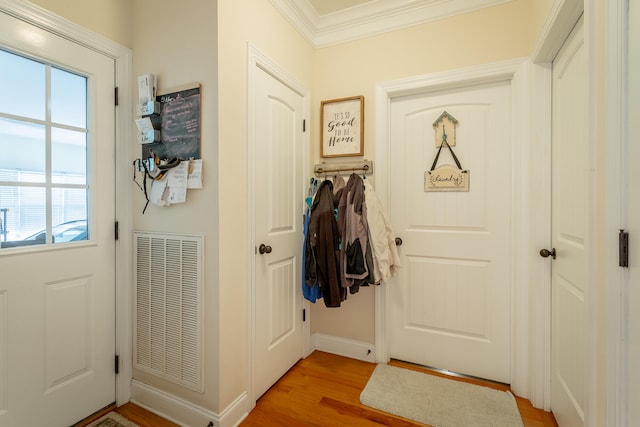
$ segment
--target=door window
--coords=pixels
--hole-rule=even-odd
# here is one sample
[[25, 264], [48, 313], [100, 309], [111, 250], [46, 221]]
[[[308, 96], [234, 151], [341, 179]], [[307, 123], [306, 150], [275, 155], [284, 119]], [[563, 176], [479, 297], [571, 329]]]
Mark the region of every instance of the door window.
[[88, 205], [89, 189], [87, 177], [87, 143], [88, 139], [87, 120], [87, 77], [0, 48], [0, 149], [0, 249], [34, 245], [57, 244], [88, 239]]

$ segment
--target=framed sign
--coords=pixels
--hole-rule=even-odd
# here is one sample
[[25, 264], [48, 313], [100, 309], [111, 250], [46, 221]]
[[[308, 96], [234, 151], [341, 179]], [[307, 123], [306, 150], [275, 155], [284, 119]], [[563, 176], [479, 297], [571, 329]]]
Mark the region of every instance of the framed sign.
[[353, 97], [331, 100], [321, 102], [321, 157], [336, 157], [359, 156], [364, 154], [364, 96]]

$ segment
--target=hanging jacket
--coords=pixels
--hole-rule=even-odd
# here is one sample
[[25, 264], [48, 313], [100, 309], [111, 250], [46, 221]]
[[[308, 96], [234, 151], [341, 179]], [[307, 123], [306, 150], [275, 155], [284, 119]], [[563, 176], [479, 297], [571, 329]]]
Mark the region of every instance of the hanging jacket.
[[303, 227], [303, 238], [302, 263], [302, 285], [303, 297], [310, 302], [315, 303], [318, 299], [322, 298], [322, 293], [319, 285], [315, 282], [311, 284], [307, 283], [306, 268], [307, 268], [306, 257], [306, 246], [308, 231], [308, 227], [310, 219], [310, 206], [305, 211], [305, 217]]
[[317, 192], [312, 205], [305, 247], [305, 282], [312, 287], [316, 282], [322, 293], [325, 305], [329, 307], [339, 307], [346, 297], [346, 290], [341, 286], [339, 270], [339, 257], [340, 237], [334, 213], [333, 188], [331, 181], [325, 180], [321, 184]]
[[373, 250], [374, 274], [377, 282], [384, 281], [395, 275], [396, 271], [400, 266], [400, 260], [395, 242], [395, 236], [391, 225], [386, 216], [381, 203], [370, 182], [365, 182], [365, 201], [367, 216], [367, 221], [369, 228], [369, 241]]
[[351, 288], [351, 293], [357, 292], [358, 287], [373, 282], [371, 275], [373, 271], [370, 261], [372, 257], [366, 253], [370, 251], [368, 239], [369, 232], [366, 217], [366, 207], [364, 203], [364, 182], [355, 172], [350, 177], [342, 192], [338, 206], [338, 226], [341, 234], [340, 267], [341, 281], [343, 286]]

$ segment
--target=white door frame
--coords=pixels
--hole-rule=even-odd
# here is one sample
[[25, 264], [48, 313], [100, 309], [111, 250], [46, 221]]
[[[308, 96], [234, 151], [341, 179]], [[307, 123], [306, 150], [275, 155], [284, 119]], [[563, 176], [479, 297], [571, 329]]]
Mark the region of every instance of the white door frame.
[[131, 77], [132, 55], [131, 50], [121, 45], [24, 0], [0, 0], [0, 10], [28, 23], [63, 37], [114, 59], [116, 84], [119, 89], [119, 106], [116, 110], [116, 152], [114, 176], [116, 188], [116, 218], [119, 222], [119, 240], [116, 245], [116, 324], [115, 350], [120, 360], [119, 373], [116, 377], [116, 386], [115, 395], [117, 404], [122, 405], [130, 400], [131, 393], [130, 386], [132, 375], [132, 351], [131, 286], [132, 275], [131, 232], [131, 187], [129, 177], [130, 152], [128, 143], [131, 138]]
[[[549, 132], [541, 140], [543, 150], [534, 153], [533, 161], [540, 167], [550, 171], [551, 127], [550, 111], [551, 107], [551, 83], [552, 63], [580, 16], [584, 13], [584, 41], [588, 56], [589, 116], [589, 163], [591, 171], [596, 170], [595, 144], [597, 119], [596, 112], [596, 83], [595, 79], [596, 61], [595, 49], [596, 31], [596, 23], [594, 18], [595, 0], [557, 0], [553, 3], [531, 56], [536, 83], [533, 90], [546, 93], [542, 98], [550, 97], [543, 102], [547, 106], [537, 105], [534, 109], [534, 126]], [[598, 420], [597, 357], [597, 316], [595, 304], [596, 286], [595, 276], [597, 257], [596, 247], [593, 243], [589, 249], [588, 258], [589, 272], [586, 286], [588, 319], [586, 327], [588, 356], [586, 374], [587, 400], [585, 418], [585, 426], [593, 425]], [[529, 398], [534, 406], [549, 410], [551, 393], [550, 388], [551, 364], [550, 359], [551, 332], [550, 327], [542, 335], [533, 338], [532, 344], [535, 352], [544, 346], [546, 361], [541, 366], [545, 371], [543, 376], [544, 386], [534, 388], [536, 393]], [[537, 210], [537, 216], [540, 220], [540, 234], [536, 235], [536, 250], [546, 246], [551, 242], [550, 217], [550, 205], [551, 195], [549, 186], [541, 187], [537, 197], [541, 204], [549, 203], [547, 208]], [[596, 230], [595, 214], [597, 210], [597, 201], [592, 190], [596, 188], [595, 175], [593, 171], [589, 176], [589, 211], [587, 237], [588, 241], [595, 242]], [[546, 271], [539, 267], [535, 270], [537, 286], [550, 290], [550, 262]], [[550, 295], [549, 306], [545, 306], [546, 313], [538, 312], [540, 322], [550, 318]], [[544, 216], [547, 216], [548, 229], [544, 230]], [[543, 109], [549, 110], [546, 116]], [[531, 374], [538, 376], [537, 371]]]
[[[302, 177], [308, 177], [310, 172], [310, 132], [309, 128], [310, 92], [308, 88], [293, 77], [283, 68], [258, 50], [254, 45], [247, 43], [247, 50], [247, 113], [247, 138], [248, 142], [247, 157], [248, 178], [247, 189], [248, 220], [247, 261], [250, 273], [247, 297], [247, 380], [246, 388], [249, 399], [247, 413], [253, 408], [258, 397], [253, 389], [253, 380], [255, 323], [255, 308], [256, 304], [255, 295], [256, 280], [255, 273], [256, 264], [255, 249], [256, 245], [255, 228], [255, 163], [262, 160], [255, 158], [255, 149], [259, 136], [255, 134], [255, 105], [253, 101], [255, 90], [255, 74], [259, 68], [298, 94], [303, 97], [303, 117], [307, 124], [306, 129], [303, 133], [302, 162]], [[307, 311], [306, 320], [303, 324], [303, 355], [307, 356], [311, 351], [310, 332], [310, 314], [309, 303], [304, 301], [302, 307]], [[303, 184], [299, 202], [304, 203], [306, 188]]]
[[[531, 333], [530, 312], [534, 307], [530, 299], [533, 292], [530, 275], [531, 265], [531, 240], [530, 223], [532, 191], [529, 156], [532, 151], [529, 128], [530, 97], [529, 92], [530, 68], [528, 59], [517, 59], [491, 64], [376, 84], [376, 90], [376, 188], [382, 203], [388, 206], [391, 193], [389, 168], [390, 150], [390, 103], [393, 98], [414, 94], [425, 93], [463, 86], [502, 81], [511, 81], [511, 123], [512, 147], [511, 164], [513, 180], [511, 214], [511, 277], [511, 345], [512, 349], [511, 386], [515, 393], [521, 396], [529, 396], [530, 383], [536, 383], [530, 374], [530, 367], [536, 355], [530, 351], [530, 337]], [[389, 360], [386, 336], [386, 308], [387, 292], [394, 291], [386, 284], [375, 289], [375, 335], [376, 361], [385, 363]]]
[[[607, 0], [606, 5], [606, 48], [607, 52], [606, 67], [607, 88], [606, 99], [606, 126], [607, 130], [606, 147], [607, 169], [606, 196], [606, 260], [606, 325], [607, 347], [606, 388], [607, 426], [621, 426], [629, 424], [627, 418], [629, 402], [627, 385], [628, 375], [628, 350], [626, 346], [626, 339], [628, 320], [627, 297], [628, 279], [625, 269], [618, 267], [618, 239], [614, 231], [625, 228], [627, 221], [626, 207], [627, 195], [625, 190], [628, 179], [625, 158], [628, 136], [626, 130], [628, 125], [627, 90], [628, 0]], [[610, 172], [620, 171], [619, 175]]]

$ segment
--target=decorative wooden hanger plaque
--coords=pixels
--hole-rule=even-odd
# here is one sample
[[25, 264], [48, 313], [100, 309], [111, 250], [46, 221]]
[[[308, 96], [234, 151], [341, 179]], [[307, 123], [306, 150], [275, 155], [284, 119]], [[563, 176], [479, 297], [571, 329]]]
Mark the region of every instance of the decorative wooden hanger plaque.
[[[469, 192], [469, 170], [463, 170], [459, 161], [452, 148], [455, 144], [456, 127], [459, 122], [445, 111], [440, 116], [433, 124], [436, 137], [436, 146], [438, 150], [430, 170], [425, 172], [425, 179], [424, 184], [425, 192], [443, 191], [454, 192]], [[456, 165], [446, 164], [436, 167], [443, 146], [448, 148]]]

